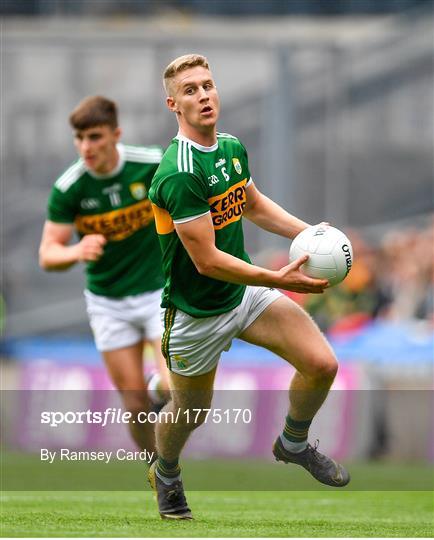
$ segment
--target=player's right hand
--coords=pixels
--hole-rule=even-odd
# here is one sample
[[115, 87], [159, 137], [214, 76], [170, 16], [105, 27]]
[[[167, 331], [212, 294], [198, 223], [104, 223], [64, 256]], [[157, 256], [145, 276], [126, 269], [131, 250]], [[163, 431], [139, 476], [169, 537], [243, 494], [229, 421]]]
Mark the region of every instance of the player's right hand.
[[279, 282], [278, 287], [282, 289], [300, 293], [305, 293], [322, 294], [329, 284], [327, 280], [312, 278], [303, 273], [300, 268], [308, 259], [309, 255], [303, 255], [288, 265], [282, 268], [278, 271], [279, 277]]
[[103, 254], [104, 250], [104, 246], [107, 242], [106, 238], [100, 234], [90, 234], [84, 236], [76, 246], [77, 250], [77, 258], [79, 262], [93, 262], [98, 260]]

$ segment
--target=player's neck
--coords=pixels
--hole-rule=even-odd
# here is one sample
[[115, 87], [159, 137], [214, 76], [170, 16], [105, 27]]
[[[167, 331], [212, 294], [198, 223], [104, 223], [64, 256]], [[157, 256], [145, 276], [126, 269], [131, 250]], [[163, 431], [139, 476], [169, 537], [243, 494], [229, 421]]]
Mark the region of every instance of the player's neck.
[[183, 127], [180, 126], [179, 130], [179, 134], [202, 146], [206, 147], [210, 147], [216, 144], [217, 140], [217, 132], [216, 127], [206, 131], [199, 131], [189, 126]]
[[101, 174], [109, 174], [113, 172], [117, 167], [118, 166], [120, 157], [117, 149], [115, 148], [108, 158], [102, 165], [101, 169], [105, 169], [97, 172]]

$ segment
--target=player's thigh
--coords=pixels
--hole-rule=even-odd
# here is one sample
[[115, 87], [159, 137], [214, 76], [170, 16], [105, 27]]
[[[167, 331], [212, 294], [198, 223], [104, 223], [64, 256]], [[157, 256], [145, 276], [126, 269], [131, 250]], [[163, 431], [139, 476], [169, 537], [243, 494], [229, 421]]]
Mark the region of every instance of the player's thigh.
[[215, 375], [217, 367], [214, 367], [212, 370], [204, 374], [196, 376], [186, 376], [180, 375], [171, 371], [170, 376], [171, 393], [174, 406], [181, 409], [194, 408], [206, 408], [210, 406], [212, 400]]
[[333, 351], [319, 328], [309, 315], [299, 306], [287, 297], [282, 297], [271, 304], [260, 314], [256, 320], [239, 335], [240, 339], [265, 348], [275, 353], [290, 363], [299, 371], [307, 375], [316, 374], [321, 370], [333, 372], [336, 368], [336, 361]]
[[113, 383], [118, 390], [122, 391], [145, 390], [146, 384], [143, 373], [143, 342], [139, 341], [138, 343], [117, 349], [106, 351], [102, 351], [103, 358], [109, 374]]
[[158, 338], [146, 341], [152, 348], [154, 354], [155, 364], [161, 377], [162, 382], [165, 390], [169, 389], [170, 385], [169, 380], [169, 371], [167, 367], [167, 363], [162, 353], [161, 348], [161, 339], [159, 336]]

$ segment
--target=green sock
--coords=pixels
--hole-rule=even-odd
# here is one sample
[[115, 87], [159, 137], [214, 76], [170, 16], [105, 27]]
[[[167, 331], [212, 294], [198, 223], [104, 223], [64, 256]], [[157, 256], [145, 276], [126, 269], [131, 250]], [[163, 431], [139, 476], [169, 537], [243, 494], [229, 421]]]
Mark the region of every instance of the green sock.
[[302, 451], [306, 447], [309, 428], [313, 419], [300, 421], [292, 419], [288, 414], [285, 422], [285, 426], [280, 438], [284, 447], [291, 452], [297, 452]]

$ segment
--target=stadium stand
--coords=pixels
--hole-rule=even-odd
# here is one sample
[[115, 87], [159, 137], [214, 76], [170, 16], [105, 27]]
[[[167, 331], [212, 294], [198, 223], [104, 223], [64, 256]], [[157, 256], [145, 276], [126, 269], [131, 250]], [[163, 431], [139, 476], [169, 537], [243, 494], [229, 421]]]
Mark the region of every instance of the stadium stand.
[[[3, 109], [4, 138], [2, 142], [4, 183], [4, 296], [7, 308], [6, 336], [50, 332], [53, 328], [71, 333], [87, 331], [82, 301], [75, 296], [82, 279], [80, 271], [48, 278], [38, 267], [36, 250], [49, 187], [66, 164], [75, 158], [66, 121], [69, 110], [84, 95], [109, 89], [120, 103], [126, 139], [166, 144], [176, 128], [164, 108], [159, 78], [166, 59], [181, 51], [199, 48], [202, 35], [208, 35], [205, 53], [212, 59], [226, 105], [221, 122], [226, 131], [236, 133], [249, 149], [252, 171], [261, 190], [279, 199], [288, 209], [310, 221], [329, 218], [337, 227], [363, 228], [430, 213], [432, 197], [432, 147], [433, 119], [432, 20], [420, 11], [411, 16], [404, 15], [382, 18], [330, 18], [320, 24], [315, 19], [251, 20], [240, 27], [235, 19], [227, 19], [225, 26], [212, 19], [202, 20], [171, 18], [113, 23], [109, 19], [95, 22], [77, 19], [8, 19], [4, 33], [3, 72], [11, 84], [4, 86]], [[259, 253], [273, 240], [248, 227], [246, 234], [249, 251]], [[236, 46], [236, 59], [226, 53]], [[275, 159], [276, 154], [285, 155], [286, 163]], [[63, 326], [56, 314], [62, 309]]]

